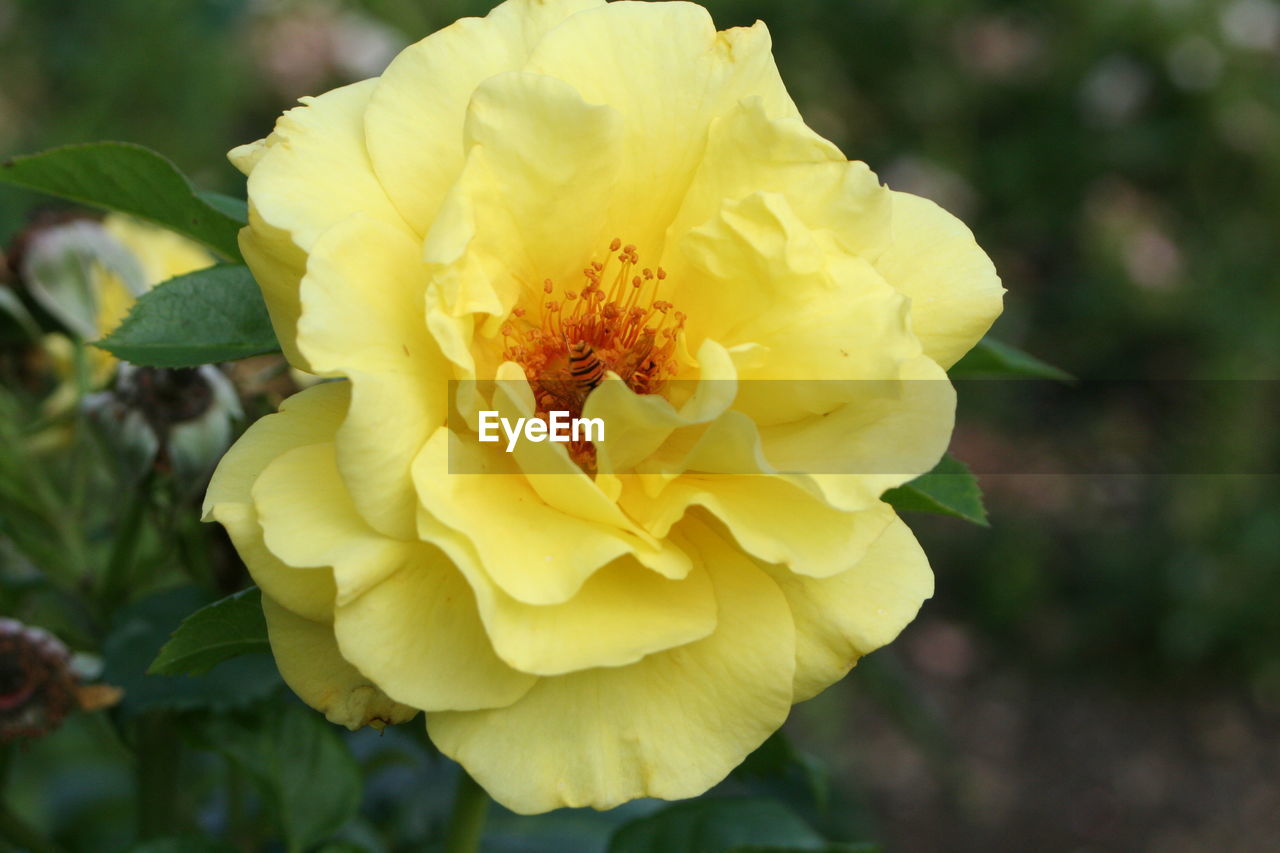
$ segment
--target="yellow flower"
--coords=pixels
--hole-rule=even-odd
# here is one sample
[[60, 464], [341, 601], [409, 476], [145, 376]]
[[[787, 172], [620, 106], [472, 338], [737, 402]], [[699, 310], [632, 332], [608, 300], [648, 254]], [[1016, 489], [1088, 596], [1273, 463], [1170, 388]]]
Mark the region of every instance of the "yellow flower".
[[[173, 232], [118, 214], [108, 214], [101, 222], [84, 218], [36, 230], [23, 256], [22, 276], [33, 298], [84, 343], [97, 340], [112, 332], [127, 315], [138, 296], [167, 279], [210, 266], [215, 260], [201, 246]], [[63, 333], [49, 333], [42, 342], [62, 383], [45, 404], [49, 411], [62, 411], [73, 403], [77, 392], [75, 374], [76, 344]], [[119, 362], [107, 351], [93, 347], [87, 349], [90, 388], [101, 388], [111, 381]]]
[[[705, 9], [688, 3], [510, 0], [483, 19], [465, 19], [404, 50], [381, 77], [329, 92], [282, 116], [270, 137], [230, 153], [248, 177], [250, 220], [240, 244], [263, 288], [281, 343], [294, 366], [343, 381], [311, 386], [251, 428], [220, 464], [205, 511], [226, 526], [262, 590], [273, 650], [285, 679], [304, 700], [346, 726], [401, 721], [424, 709], [431, 738], [506, 806], [526, 814], [568, 805], [607, 808], [637, 797], [684, 798], [706, 791], [782, 724], [792, 706], [841, 678], [860, 656], [893, 639], [933, 589], [924, 553], [879, 495], [931, 468], [949, 443], [955, 397], [943, 371], [977, 341], [1000, 311], [1002, 290], [991, 264], [963, 225], [928, 201], [892, 191], [805, 126], [778, 76], [764, 24], [717, 33]], [[477, 439], [477, 413], [487, 408], [513, 418], [566, 410], [607, 423], [607, 441], [523, 444], [514, 453]], [[450, 380], [497, 380], [466, 387], [450, 401]]]

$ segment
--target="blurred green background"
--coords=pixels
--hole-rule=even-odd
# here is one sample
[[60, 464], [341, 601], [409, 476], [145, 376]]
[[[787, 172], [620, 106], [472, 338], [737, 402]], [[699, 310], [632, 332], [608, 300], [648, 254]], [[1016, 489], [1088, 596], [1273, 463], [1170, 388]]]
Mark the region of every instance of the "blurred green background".
[[[984, 476], [992, 527], [988, 531], [940, 518], [912, 518], [938, 576], [938, 594], [898, 643], [864, 661], [848, 680], [795, 711], [789, 732], [834, 770], [832, 806], [818, 820], [900, 851], [1036, 850], [1269, 851], [1280, 849], [1280, 495], [1274, 473], [1278, 437], [1253, 383], [1242, 383], [1160, 426], [1204, 438], [1200, 451], [1230, 475], [1082, 475], [1063, 463], [1058, 474]], [[1268, 380], [1278, 376], [1280, 331], [1280, 5], [1270, 0], [1147, 0], [1025, 3], [977, 0], [708, 0], [719, 27], [767, 21], [784, 78], [810, 124], [895, 187], [932, 197], [966, 221], [995, 260], [1009, 293], [996, 333], [1083, 380]], [[263, 136], [295, 98], [378, 73], [398, 49], [462, 15], [487, 12], [485, 0], [101, 0], [0, 0], [0, 156], [98, 138], [134, 141], [166, 153], [202, 187], [242, 195], [243, 183], [223, 158], [229, 147]], [[19, 757], [27, 801], [71, 839], [89, 837], [117, 806], [123, 759], [101, 746], [94, 723], [78, 722]], [[963, 408], [954, 451], [978, 470], [1014, 471], [1027, 453], [1069, 455], [1073, 432], [1011, 410], [1008, 403]], [[361, 761], [399, 766], [371, 782], [363, 813], [369, 826], [430, 821], [414, 806], [431, 798], [420, 744], [397, 733], [353, 739]], [[1134, 400], [1103, 393], [1091, 413], [1093, 430], [1132, 430]], [[43, 198], [0, 192], [0, 235], [13, 234]], [[541, 819], [547, 836], [500, 849], [558, 849], [556, 816]], [[190, 797], [221, 788], [196, 765]], [[385, 759], [399, 744], [410, 758]]]

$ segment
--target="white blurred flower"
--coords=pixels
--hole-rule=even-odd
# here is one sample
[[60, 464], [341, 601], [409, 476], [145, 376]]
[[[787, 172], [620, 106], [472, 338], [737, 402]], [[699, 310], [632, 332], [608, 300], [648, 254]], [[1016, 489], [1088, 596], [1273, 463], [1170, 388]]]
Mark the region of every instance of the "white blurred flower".
[[1193, 35], [1182, 39], [1172, 46], [1168, 52], [1166, 62], [1170, 77], [1175, 84], [1184, 90], [1206, 90], [1211, 88], [1220, 80], [1223, 63], [1223, 58], [1219, 49], [1205, 37], [1198, 35]]
[[1150, 89], [1150, 75], [1144, 67], [1131, 58], [1117, 55], [1104, 59], [1086, 77], [1081, 88], [1081, 103], [1085, 114], [1099, 123], [1110, 125], [1124, 124], [1136, 116], [1146, 99]]
[[1228, 42], [1239, 48], [1264, 51], [1277, 49], [1280, 45], [1280, 6], [1272, 0], [1235, 0], [1225, 7], [1220, 14], [1220, 22], [1223, 33]]

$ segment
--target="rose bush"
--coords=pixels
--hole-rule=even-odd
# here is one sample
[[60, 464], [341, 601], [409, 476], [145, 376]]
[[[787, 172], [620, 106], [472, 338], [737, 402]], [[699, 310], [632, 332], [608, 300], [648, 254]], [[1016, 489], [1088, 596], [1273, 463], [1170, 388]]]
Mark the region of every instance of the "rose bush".
[[[405, 721], [422, 709], [431, 738], [506, 806], [525, 814], [565, 806], [610, 807], [635, 797], [691, 797], [713, 785], [783, 723], [793, 703], [815, 695], [900, 631], [932, 591], [931, 570], [913, 535], [879, 496], [933, 467], [949, 443], [955, 400], [944, 371], [980, 338], [1000, 311], [1002, 290], [992, 265], [963, 225], [929, 201], [893, 191], [806, 127], [777, 74], [764, 24], [718, 33], [704, 9], [687, 3], [510, 0], [483, 19], [465, 19], [404, 50], [381, 77], [328, 92], [281, 116], [271, 136], [230, 153], [247, 176], [251, 219], [240, 245], [262, 288], [281, 344], [295, 367], [335, 380], [310, 387], [249, 429], [223, 460], [207, 493], [206, 516], [224, 524], [262, 591], [272, 646], [285, 681], [308, 703], [348, 727]], [[483, 407], [534, 418], [558, 407], [606, 421], [609, 439], [596, 445], [529, 444], [515, 453], [476, 440], [476, 412]]]

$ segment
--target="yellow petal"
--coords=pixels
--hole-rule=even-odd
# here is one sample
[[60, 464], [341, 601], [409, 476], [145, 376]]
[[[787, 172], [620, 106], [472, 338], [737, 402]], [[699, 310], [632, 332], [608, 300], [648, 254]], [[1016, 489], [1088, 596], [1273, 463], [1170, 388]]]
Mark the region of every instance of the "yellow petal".
[[[668, 577], [675, 578], [683, 577], [688, 573], [689, 561], [678, 548], [648, 536], [621, 511], [611, 497], [569, 457], [563, 444], [551, 442], [533, 442], [521, 440], [509, 455], [515, 469], [523, 473], [524, 481], [547, 507], [579, 520], [603, 526], [632, 546], [634, 555], [644, 565]], [[535, 410], [532, 392], [521, 366], [508, 362], [501, 365], [494, 387], [493, 404], [499, 416], [514, 424], [521, 418], [534, 418]], [[478, 437], [468, 433], [464, 439], [478, 443]], [[456, 464], [460, 456], [450, 460]]]
[[[689, 561], [672, 545], [656, 551], [647, 540], [630, 531], [567, 514], [544, 501], [517, 468], [510, 455], [496, 445], [466, 441], [443, 427], [429, 440], [413, 469], [424, 509], [440, 524], [463, 535], [474, 549], [476, 564], [463, 570], [488, 577], [508, 595], [527, 604], [557, 604], [572, 598], [595, 571], [627, 553], [644, 560], [652, 569], [677, 578], [688, 571]], [[501, 519], [507, 533], [494, 535], [494, 519]], [[465, 473], [450, 474], [450, 466]]]
[[622, 167], [621, 149], [623, 134], [620, 114], [612, 107], [588, 104], [570, 85], [551, 77], [506, 72], [482, 83], [471, 99], [463, 129], [468, 158], [459, 180], [450, 192], [426, 240], [425, 257], [438, 269], [434, 276], [449, 310], [456, 315], [479, 310], [505, 317], [522, 295], [530, 306], [543, 299], [542, 282], [580, 279], [583, 266], [603, 251], [617, 225], [612, 189]]
[[769, 353], [757, 366], [740, 369], [740, 395], [734, 406], [762, 424], [789, 422], [808, 415], [822, 414], [839, 404], [847, 390], [837, 380], [876, 380], [896, 377], [900, 364], [920, 352], [907, 323], [907, 300], [885, 282], [868, 263], [830, 244], [801, 221], [783, 195], [754, 193], [740, 200], [725, 201], [715, 219], [687, 234], [681, 245], [690, 263], [691, 284], [679, 293], [681, 307], [690, 314], [688, 333], [691, 347], [705, 335], [732, 349], [755, 344]]
[[419, 546], [417, 542], [397, 540], [378, 533], [359, 516], [338, 470], [332, 441], [289, 449], [267, 465], [253, 485], [252, 496], [267, 549], [284, 563], [298, 570], [332, 568], [339, 604], [349, 600], [382, 581], [405, 564]]
[[325, 442], [289, 450], [265, 468], [252, 490], [267, 547], [282, 561], [296, 567], [332, 567], [337, 589], [333, 629], [344, 657], [398, 701], [426, 710], [475, 709], [509, 704], [525, 692], [535, 679], [514, 671], [496, 657], [478, 617], [471, 591], [456, 570], [437, 549], [416, 541], [400, 541], [383, 536], [367, 525], [356, 511], [337, 468], [333, 444]]
[[249, 227], [241, 232], [241, 248], [262, 289], [276, 330], [287, 355], [295, 356], [294, 337], [299, 308], [299, 277], [305, 258], [323, 231], [357, 211], [412, 234], [374, 176], [364, 142], [363, 114], [377, 81], [370, 80], [335, 89], [283, 114], [260, 151], [251, 156], [236, 156], [232, 159], [253, 167], [248, 176], [250, 215]]
[[952, 365], [981, 339], [1001, 312], [1003, 288], [992, 262], [975, 241], [972, 233], [962, 222], [931, 201], [906, 193], [892, 192], [892, 243], [874, 264], [888, 282], [911, 298], [911, 313], [914, 330], [926, 353], [945, 369]]
[[779, 193], [807, 228], [831, 233], [843, 249], [859, 257], [876, 258], [890, 241], [891, 195], [865, 163], [847, 160], [838, 148], [811, 130], [797, 115], [771, 117], [758, 97], [745, 100], [712, 125], [705, 155], [669, 233], [674, 240], [715, 217], [725, 200], [742, 199], [754, 193]]
[[215, 259], [200, 245], [173, 232], [117, 214], [110, 214], [103, 219], [102, 226], [132, 253], [142, 268], [144, 279], [148, 286], [153, 286], [176, 276], [192, 272], [212, 265]]
[[276, 337], [286, 358], [292, 366], [311, 373], [310, 366], [297, 348], [296, 329], [301, 310], [299, 289], [306, 265], [306, 254], [293, 243], [286, 231], [267, 224], [258, 212], [254, 199], [250, 197], [248, 204], [248, 227], [241, 229], [238, 236], [239, 248], [262, 292]]
[[287, 566], [266, 548], [251, 494], [254, 484], [265, 469], [277, 458], [296, 448], [331, 440], [345, 412], [349, 397], [348, 383], [322, 383], [295, 394], [283, 403], [280, 412], [261, 419], [250, 427], [220, 461], [211, 481], [204, 503], [204, 519], [223, 524], [254, 579], [264, 592], [285, 607], [311, 620], [325, 622], [331, 620], [335, 589], [332, 572], [327, 569], [298, 569]]
[[[593, 390], [584, 406], [584, 418], [600, 418], [607, 426], [607, 439], [597, 444], [597, 469], [607, 475], [632, 469], [644, 463], [678, 430], [695, 431], [699, 427], [723, 415], [733, 403], [739, 387], [732, 357], [718, 342], [706, 338], [699, 347], [697, 354], [698, 377], [681, 381], [670, 389], [681, 394], [678, 407], [663, 396], [635, 394], [621, 380], [609, 379]], [[650, 460], [653, 466], [661, 464], [658, 460]]]
[[595, 572], [571, 600], [556, 605], [528, 605], [496, 591], [485, 615], [490, 637], [502, 658], [519, 670], [540, 675], [557, 675], [597, 667], [616, 667], [634, 663], [645, 656], [704, 638], [716, 628], [717, 600], [705, 569], [695, 566], [683, 579], [668, 579], [649, 570], [628, 555]]
[[905, 523], [895, 517], [861, 560], [844, 572], [825, 578], [802, 577], [777, 566], [764, 567], [782, 589], [794, 615], [797, 634], [796, 702], [809, 699], [844, 676], [860, 657], [892, 641], [916, 615], [923, 601], [933, 594], [933, 576], [924, 553]]
[[570, 600], [558, 604], [536, 605], [517, 601], [489, 579], [472, 544], [459, 533], [444, 526], [424, 511], [419, 519], [423, 538], [438, 544], [471, 585], [486, 632], [498, 656], [518, 670], [539, 675], [553, 675], [600, 666], [620, 666], [637, 661], [645, 655], [703, 638], [714, 628], [717, 612], [713, 590], [703, 567], [693, 564], [683, 578], [663, 578], [630, 556], [621, 558], [593, 573]]
[[615, 191], [617, 208], [630, 211], [625, 236], [656, 262], [662, 256], [664, 233], [676, 214], [703, 153], [707, 132], [713, 120], [747, 97], [759, 96], [773, 115], [796, 115], [796, 110], [781, 81], [772, 57], [770, 37], [763, 24], [718, 33], [706, 9], [690, 3], [612, 3], [574, 15], [546, 35], [534, 50], [526, 70], [559, 78], [574, 86], [589, 103], [608, 104], [622, 113], [627, 133], [621, 181]]
[[785, 601], [774, 582], [710, 530], [690, 525], [688, 531], [710, 575], [721, 615], [715, 632], [701, 641], [649, 656], [630, 666], [595, 669], [541, 680], [519, 701], [504, 709], [429, 715], [428, 730], [437, 747], [458, 761], [503, 805], [524, 815], [566, 806], [606, 809], [639, 797], [676, 799], [698, 795], [719, 781], [782, 723], [790, 709], [795, 660], [794, 628]]
[[535, 684], [537, 677], [516, 671], [497, 657], [478, 615], [474, 595], [458, 571], [438, 549], [420, 544], [395, 573], [336, 610], [334, 627], [343, 655], [396, 699], [427, 711], [459, 711], [506, 706], [519, 699]]
[[799, 574], [822, 578], [836, 574], [860, 560], [894, 518], [893, 510], [882, 503], [864, 512], [847, 512], [831, 507], [824, 499], [790, 481], [779, 477], [755, 476], [684, 476], [652, 498], [636, 487], [624, 490], [621, 505], [656, 536], [663, 536], [693, 506], [702, 506], [723, 523], [744, 550], [764, 562], [780, 564]]
[[427, 329], [423, 296], [427, 283], [418, 245], [402, 231], [359, 213], [331, 228], [314, 244], [301, 287], [303, 312], [298, 325], [298, 347], [315, 372], [348, 376], [352, 385], [351, 405], [337, 437], [338, 465], [359, 511], [374, 528], [390, 536], [409, 538], [414, 534], [416, 497], [409, 469], [428, 436], [446, 419], [448, 366]]
[[[855, 511], [873, 508], [883, 491], [903, 484], [932, 469], [948, 447], [955, 416], [956, 394], [943, 369], [923, 354], [903, 364], [897, 379], [849, 383], [853, 391], [846, 404], [829, 414], [794, 426], [782, 425], [762, 430], [762, 442], [769, 459], [786, 471], [809, 472], [803, 480], [817, 487], [829, 503], [841, 509]], [[829, 452], [832, 447], [840, 447], [838, 456]]]
[[365, 128], [373, 167], [398, 209], [421, 236], [427, 234], [449, 189], [462, 169], [464, 150], [461, 129], [472, 94], [483, 81], [498, 74], [522, 69], [533, 46], [553, 27], [575, 12], [601, 4], [604, 0], [508, 0], [484, 18], [464, 18], [402, 51], [381, 75], [365, 115]]
[[385, 725], [406, 722], [418, 713], [417, 709], [393, 701], [384, 692], [363, 676], [341, 656], [331, 626], [306, 619], [279, 605], [265, 593], [262, 602], [270, 643], [280, 672], [287, 685], [306, 703], [324, 714], [329, 721], [353, 730], [369, 724], [381, 729]]

